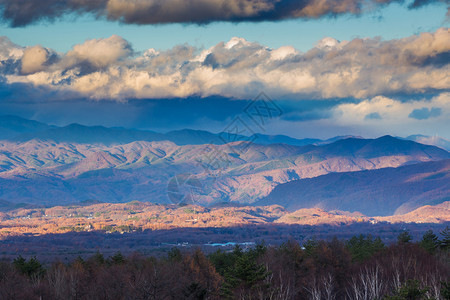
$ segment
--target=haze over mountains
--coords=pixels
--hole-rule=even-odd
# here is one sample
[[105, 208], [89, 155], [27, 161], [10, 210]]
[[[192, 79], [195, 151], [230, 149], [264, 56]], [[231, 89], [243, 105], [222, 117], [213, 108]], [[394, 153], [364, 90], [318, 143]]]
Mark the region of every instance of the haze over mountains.
[[[90, 200], [115, 203], [135, 200], [165, 204], [186, 202], [209, 206], [227, 203], [242, 205], [263, 203], [278, 204], [290, 209], [317, 207], [361, 212], [369, 216], [408, 212], [427, 204], [439, 204], [449, 199], [449, 171], [450, 153], [444, 149], [407, 140], [386, 136], [375, 139], [365, 139], [358, 137], [339, 137], [326, 141], [311, 139], [300, 140], [284, 136], [260, 135], [256, 137], [232, 136], [222, 133], [215, 134], [204, 131], [187, 130], [175, 131], [164, 134], [148, 131], [134, 130], [96, 126], [91, 127], [74, 124], [64, 127], [57, 127], [15, 117], [0, 117], [0, 199], [4, 201], [6, 207], [24, 203], [40, 205], [61, 205]], [[384, 168], [399, 168], [378, 170]]]
[[[50, 140], [57, 142], [88, 143], [111, 145], [129, 143], [136, 141], [170, 141], [178, 145], [223, 144], [236, 141], [249, 141], [266, 145], [279, 143], [297, 146], [312, 145], [322, 145], [334, 142], [338, 140], [352, 137], [357, 138], [363, 137], [349, 135], [333, 137], [325, 140], [314, 138], [297, 139], [284, 135], [267, 135], [258, 133], [251, 136], [246, 136], [221, 132], [217, 134], [202, 130], [196, 130], [188, 129], [176, 130], [165, 133], [159, 133], [154, 131], [130, 129], [115, 127], [110, 128], [101, 126], [86, 126], [76, 123], [61, 127], [47, 124], [40, 122], [10, 115], [0, 116], [0, 140], [6, 140], [23, 142], [35, 139]], [[424, 144], [437, 146], [450, 151], [450, 141], [436, 136], [412, 135], [402, 139], [415, 141]]]
[[178, 145], [219, 144], [223, 144], [235, 141], [253, 141], [262, 144], [282, 143], [299, 146], [308, 144], [328, 142], [317, 139], [297, 139], [282, 135], [271, 136], [260, 134], [256, 134], [252, 136], [233, 135], [231, 140], [230, 136], [224, 133], [215, 134], [207, 131], [186, 129], [167, 132], [165, 134], [147, 130], [140, 130], [120, 128], [109, 128], [101, 126], [86, 126], [78, 124], [72, 124], [62, 127], [52, 126], [39, 122], [8, 115], [9, 116], [0, 116], [0, 139], [4, 139], [23, 142], [35, 139], [50, 140], [58, 142], [91, 143], [109, 145], [128, 143], [136, 141], [170, 141]]

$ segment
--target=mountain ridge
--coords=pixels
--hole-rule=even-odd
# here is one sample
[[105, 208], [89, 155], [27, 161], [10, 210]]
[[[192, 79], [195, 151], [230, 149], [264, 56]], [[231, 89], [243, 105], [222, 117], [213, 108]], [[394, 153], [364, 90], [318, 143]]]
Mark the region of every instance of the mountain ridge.
[[368, 216], [378, 215], [382, 216], [404, 214], [425, 205], [435, 205], [450, 200], [450, 159], [440, 161], [426, 162], [392, 168], [385, 168], [352, 172], [332, 173], [308, 179], [302, 179], [278, 185], [267, 197], [255, 203], [255, 205], [270, 205], [276, 203], [291, 210], [312, 208], [316, 207], [329, 210], [358, 211]]
[[[319, 146], [350, 138], [364, 139], [363, 137], [350, 135], [336, 136], [328, 139], [306, 138], [299, 139], [284, 135], [269, 135], [257, 133], [250, 136], [238, 135], [233, 135], [232, 139], [228, 138], [225, 132], [213, 133], [205, 130], [183, 129], [170, 131], [165, 133], [161, 133], [149, 130], [132, 129], [120, 127], [107, 127], [99, 125], [90, 126], [74, 123], [64, 126], [56, 126], [11, 115], [0, 116], [0, 140], [6, 140], [22, 142], [29, 141], [35, 139], [48, 140], [57, 142], [88, 143], [98, 143], [108, 145], [112, 145], [128, 143], [136, 141], [162, 141], [166, 140], [171, 141], [180, 146], [189, 145], [214, 144], [220, 145], [235, 141], [250, 141], [256, 143], [265, 145], [281, 143], [296, 146], [315, 145]], [[420, 135], [412, 135], [405, 138], [396, 137], [400, 139], [409, 140], [424, 144], [437, 146], [450, 152], [450, 141], [443, 138]]]
[[[14, 202], [26, 202], [36, 204], [74, 203], [80, 201], [92, 199], [108, 202], [149, 201], [157, 203], [167, 203], [175, 201], [169, 197], [168, 189], [169, 183], [180, 175], [193, 177], [200, 183], [195, 192], [196, 199], [184, 199], [208, 206], [224, 202], [251, 204], [268, 195], [276, 186], [297, 179], [311, 178], [330, 173], [356, 171], [402, 166], [413, 163], [449, 159], [450, 153], [439, 148], [396, 139], [392, 137], [383, 137], [376, 139], [347, 139], [324, 145], [293, 146], [284, 144], [263, 145], [247, 142], [235, 142], [224, 145], [191, 145], [179, 146], [172, 142], [165, 141], [151, 142], [134, 142], [127, 144], [110, 146], [87, 144], [63, 143], [41, 140], [34, 140], [23, 142], [0, 141], [0, 198]], [[374, 152], [381, 152], [384, 156], [373, 156]], [[391, 148], [390, 143], [400, 143]]]

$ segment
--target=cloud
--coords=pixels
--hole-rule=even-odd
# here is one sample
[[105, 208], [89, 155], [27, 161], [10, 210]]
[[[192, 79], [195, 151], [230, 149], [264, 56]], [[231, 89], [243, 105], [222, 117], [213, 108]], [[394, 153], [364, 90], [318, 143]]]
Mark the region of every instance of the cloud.
[[418, 109], [414, 109], [408, 116], [408, 117], [419, 120], [423, 120], [431, 118], [440, 116], [442, 113], [442, 109], [440, 108], [434, 107], [430, 108], [425, 107]]
[[381, 115], [377, 112], [373, 112], [368, 114], [363, 118], [366, 120], [380, 120], [382, 119]]
[[[448, 128], [450, 128], [450, 93], [444, 92], [432, 97], [406, 101], [393, 97], [378, 96], [370, 98], [354, 103], [347, 103], [339, 104], [331, 109], [332, 113], [332, 117], [319, 124], [314, 125], [330, 129], [341, 128], [341, 133], [353, 132], [355, 134], [361, 134], [365, 136], [378, 136], [388, 134], [400, 136], [406, 136], [419, 133], [432, 136], [439, 135], [448, 138]], [[423, 111], [429, 114], [433, 114], [434, 117], [419, 119], [409, 117], [411, 111]], [[367, 118], [368, 115], [374, 115], [378, 113], [381, 119], [373, 118]]]
[[[450, 128], [450, 93], [444, 92], [429, 99], [426, 98], [408, 101], [401, 100], [391, 97], [378, 96], [363, 100], [357, 103], [346, 103], [338, 105], [332, 109], [333, 117], [329, 122], [335, 126], [350, 128], [358, 128], [358, 130], [365, 132], [372, 131], [374, 136], [395, 131], [396, 133], [405, 136], [420, 133], [429, 135], [433, 135], [437, 133], [444, 136], [448, 136], [448, 132], [447, 128]], [[367, 118], [374, 115], [379, 115], [381, 119], [377, 118]]]
[[10, 41], [7, 37], [0, 37], [0, 61], [5, 61], [9, 59], [15, 60], [23, 56], [23, 50], [20, 46], [16, 45]]
[[[90, 14], [97, 17], [129, 24], [151, 24], [184, 23], [206, 24], [211, 22], [220, 21], [238, 22], [243, 21], [261, 21], [291, 19], [308, 19], [349, 14], [358, 15], [362, 12], [395, 2], [403, 2], [399, 0], [41, 0], [37, 1], [21, 0], [0, 0], [0, 8], [3, 12], [3, 19], [9, 22], [12, 27], [24, 26], [44, 20], [53, 20], [61, 17], [66, 14]], [[409, 8], [416, 8], [431, 3], [445, 2], [445, 0], [415, 0]]]
[[378, 38], [355, 39], [350, 41], [340, 41], [330, 38], [321, 39], [315, 47], [303, 53], [288, 45], [275, 49], [237, 37], [204, 50], [186, 45], [180, 45], [165, 51], [150, 49], [140, 54], [135, 52], [127, 41], [118, 36], [102, 39], [89, 40], [74, 47], [66, 53], [58, 53], [40, 46], [23, 49], [2, 38], [1, 42], [10, 45], [0, 53], [0, 74], [9, 84], [20, 83], [51, 90], [62, 95], [77, 93], [82, 97], [97, 99], [147, 99], [221, 96], [226, 98], [251, 99], [263, 90], [273, 98], [290, 100], [352, 98], [363, 99], [380, 95], [410, 95], [445, 92], [450, 90], [450, 62], [446, 57], [450, 56], [450, 29], [442, 28], [432, 33], [424, 33], [401, 39], [384, 41]]
[[97, 39], [89, 40], [84, 43], [79, 45], [75, 45], [71, 51], [69, 51], [65, 57], [65, 62], [66, 66], [72, 66], [86, 62], [96, 68], [104, 68], [113, 64], [122, 59], [129, 57], [133, 52], [130, 44], [126, 40], [116, 35], [114, 35], [106, 39]]
[[416, 9], [425, 6], [435, 3], [440, 3], [438, 2], [445, 3], [446, 3], [446, 0], [414, 0], [409, 6], [409, 8]]
[[21, 73], [26, 75], [45, 70], [45, 64], [48, 60], [50, 55], [49, 51], [41, 46], [35, 46], [26, 49], [22, 57], [21, 61], [22, 65], [21, 69]]
[[82, 14], [85, 13], [99, 13], [104, 10], [107, 0], [42, 0], [38, 1], [20, 0], [0, 0], [0, 10], [2, 11], [4, 20], [9, 21], [11, 26], [16, 27], [23, 26], [43, 20], [53, 20], [60, 17], [65, 14], [72, 13]]

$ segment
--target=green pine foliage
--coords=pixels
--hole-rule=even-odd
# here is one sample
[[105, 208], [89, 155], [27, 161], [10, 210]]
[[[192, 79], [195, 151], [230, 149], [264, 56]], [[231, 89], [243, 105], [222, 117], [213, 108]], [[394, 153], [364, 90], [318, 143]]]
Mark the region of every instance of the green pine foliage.
[[244, 252], [241, 246], [237, 245], [231, 253], [226, 253], [220, 250], [210, 255], [209, 258], [219, 273], [224, 277], [225, 281], [222, 288], [222, 296], [226, 298], [233, 298], [233, 294], [232, 291], [238, 289], [250, 290], [255, 288], [255, 287], [264, 285], [264, 281], [270, 274], [266, 267], [258, 262], [258, 259], [266, 252], [267, 248], [262, 244], [257, 244], [253, 249]]
[[420, 288], [420, 282], [417, 280], [409, 280], [403, 284], [394, 294], [394, 295], [386, 297], [386, 300], [416, 300], [429, 299], [426, 295], [429, 290], [429, 287]]
[[18, 271], [23, 274], [28, 276], [29, 277], [35, 277], [33, 276], [41, 277], [45, 272], [41, 264], [36, 258], [37, 257], [33, 257], [28, 260], [27, 260], [20, 255], [15, 260], [14, 258], [13, 264]]
[[438, 247], [439, 245], [439, 243], [438, 236], [434, 234], [432, 230], [429, 230], [424, 233], [424, 234], [421, 241], [420, 242], [420, 246], [422, 247], [430, 253], [434, 253]]
[[450, 227], [447, 226], [447, 227], [441, 232], [442, 238], [440, 241], [440, 246], [442, 249], [447, 251], [450, 250]]
[[402, 244], [406, 244], [411, 242], [412, 241], [412, 237], [409, 231], [404, 231], [397, 236], [398, 243]]
[[125, 263], [125, 258], [120, 251], [118, 252], [112, 256], [111, 256], [110, 260], [111, 264], [121, 264]]
[[384, 244], [379, 237], [375, 238], [370, 235], [364, 236], [366, 235], [358, 235], [360, 236], [355, 236], [350, 239], [347, 243], [347, 247], [352, 256], [353, 261], [363, 262], [375, 254], [379, 252], [384, 249], [385, 245]]
[[450, 281], [446, 281], [448, 282], [441, 282], [441, 294], [442, 298], [446, 300], [450, 300]]

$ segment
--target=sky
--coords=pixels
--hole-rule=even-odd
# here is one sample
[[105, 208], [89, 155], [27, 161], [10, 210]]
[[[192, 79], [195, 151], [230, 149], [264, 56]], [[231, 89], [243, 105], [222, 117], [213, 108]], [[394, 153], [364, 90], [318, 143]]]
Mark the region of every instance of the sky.
[[90, 125], [118, 126], [164, 131], [187, 128], [221, 131], [236, 119], [245, 116], [245, 108], [263, 93], [283, 111], [255, 131], [271, 134], [284, 134], [299, 138], [308, 137], [328, 138], [337, 135], [351, 134], [372, 137], [388, 134], [399, 136], [414, 134], [437, 135], [450, 139], [450, 41], [448, 1], [430, 0], [400, 1], [390, 0], [158, 0], [0, 0], [0, 114], [11, 114], [59, 125], [78, 123]]

